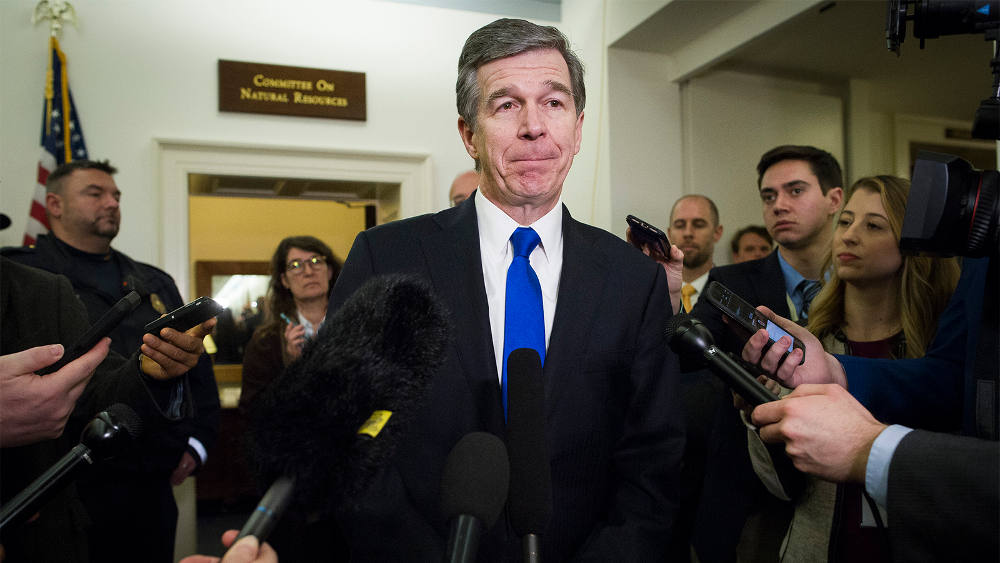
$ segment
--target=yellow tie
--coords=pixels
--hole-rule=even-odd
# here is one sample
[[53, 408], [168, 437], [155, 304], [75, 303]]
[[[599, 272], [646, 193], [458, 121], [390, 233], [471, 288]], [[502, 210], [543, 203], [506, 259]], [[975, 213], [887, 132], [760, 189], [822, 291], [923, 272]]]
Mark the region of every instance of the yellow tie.
[[688, 283], [684, 283], [681, 290], [682, 298], [682, 305], [685, 313], [689, 313], [693, 307], [691, 301], [691, 296], [698, 291], [692, 285]]

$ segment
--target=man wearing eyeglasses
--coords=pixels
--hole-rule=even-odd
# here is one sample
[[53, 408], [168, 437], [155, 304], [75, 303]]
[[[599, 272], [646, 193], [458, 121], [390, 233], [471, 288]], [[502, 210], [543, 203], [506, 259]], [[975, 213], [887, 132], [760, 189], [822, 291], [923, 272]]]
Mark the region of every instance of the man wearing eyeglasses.
[[[121, 215], [119, 203], [121, 193], [112, 176], [117, 170], [106, 161], [77, 160], [62, 165], [51, 172], [46, 183], [46, 211], [52, 232], [40, 236], [33, 247], [4, 249], [4, 255], [15, 261], [67, 277], [86, 308], [91, 324], [133, 289], [141, 295], [141, 303], [110, 333], [112, 349], [128, 358], [141, 347], [145, 324], [184, 304], [172, 277], [156, 267], [135, 261], [110, 246], [119, 230]], [[172, 563], [177, 512], [170, 484], [178, 485], [204, 464], [217, 435], [220, 405], [210, 358], [204, 354], [182, 383], [191, 393], [194, 403], [194, 416], [156, 432], [133, 454], [106, 465], [103, 471], [80, 483], [79, 492], [92, 523], [89, 539], [92, 561], [133, 561], [136, 553], [143, 553], [144, 561]]]

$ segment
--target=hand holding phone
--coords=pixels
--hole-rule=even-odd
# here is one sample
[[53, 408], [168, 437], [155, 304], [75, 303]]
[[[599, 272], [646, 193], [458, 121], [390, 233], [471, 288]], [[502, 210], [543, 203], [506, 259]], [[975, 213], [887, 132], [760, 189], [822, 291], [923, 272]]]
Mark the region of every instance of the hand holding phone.
[[285, 351], [288, 360], [293, 360], [299, 357], [305, 345], [309, 340], [305, 331], [305, 327], [297, 322], [286, 321], [284, 334], [285, 340]]
[[735, 323], [728, 323], [745, 342], [756, 332], [761, 329], [765, 329], [769, 337], [767, 349], [783, 336], [788, 336], [793, 342], [783, 354], [781, 359], [782, 363], [789, 352], [796, 348], [802, 349], [803, 354], [803, 362], [805, 357], [805, 347], [803, 343], [763, 315], [752, 305], [718, 282], [714, 280], [706, 289], [705, 296], [707, 300]]
[[224, 308], [209, 297], [200, 297], [194, 301], [172, 311], [145, 325], [145, 332], [158, 336], [163, 328], [170, 328], [180, 332], [184, 332], [195, 326], [221, 314]]
[[626, 220], [629, 229], [628, 233], [630, 242], [637, 248], [642, 251], [644, 247], [648, 248], [649, 252], [655, 254], [654, 258], [664, 261], [669, 261], [670, 251], [671, 245], [664, 232], [660, 229], [647, 222], [632, 215], [627, 215]]

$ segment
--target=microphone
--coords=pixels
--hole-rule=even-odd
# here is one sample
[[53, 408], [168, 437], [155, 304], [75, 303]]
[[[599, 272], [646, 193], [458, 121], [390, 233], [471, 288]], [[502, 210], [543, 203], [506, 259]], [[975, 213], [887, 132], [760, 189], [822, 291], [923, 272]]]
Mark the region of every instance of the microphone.
[[362, 285], [325, 323], [315, 338], [304, 347], [302, 355], [264, 389], [248, 423], [251, 466], [261, 483], [272, 483], [284, 475], [295, 480], [290, 502], [299, 510], [328, 516], [344, 502], [355, 500], [394, 453], [399, 438], [422, 402], [433, 375], [440, 366], [449, 336], [449, 324], [445, 309], [434, 296], [429, 286], [413, 276], [393, 275], [372, 278]]
[[[465, 435], [453, 448], [447, 457], [442, 476], [442, 513], [451, 522], [444, 562], [449, 563], [466, 563], [476, 561], [480, 534], [493, 526], [502, 510], [507, 497], [510, 473], [507, 452], [501, 440], [492, 434], [481, 432], [474, 432]], [[510, 372], [508, 363], [508, 377]]]
[[540, 548], [539, 535], [545, 532], [553, 511], [550, 468], [545, 435], [544, 392], [541, 361], [537, 351], [529, 348], [521, 348], [513, 350], [507, 360], [508, 394], [508, 419], [506, 439], [510, 462], [510, 488], [508, 500], [508, 515], [513, 531], [522, 538], [524, 561], [537, 563], [540, 559]]
[[698, 320], [688, 315], [676, 314], [668, 321], [666, 332], [667, 341], [675, 353], [691, 358], [698, 357], [718, 376], [738, 393], [745, 401], [753, 406], [779, 399], [727, 354], [716, 347], [711, 333], [707, 327]]
[[273, 483], [240, 531], [236, 540], [249, 535], [254, 535], [262, 544], [277, 525], [277, 524], [291, 500], [294, 492], [295, 478], [283, 476]]
[[32, 516], [57, 493], [70, 483], [82, 469], [95, 463], [95, 460], [103, 461], [116, 455], [142, 433], [142, 421], [133, 409], [124, 404], [116, 403], [100, 413], [87, 424], [82, 433], [80, 443], [27, 487], [10, 500], [0, 511], [0, 530], [11, 524], [20, 523]]
[[62, 358], [38, 373], [44, 375], [57, 371], [69, 363], [75, 360], [93, 348], [100, 340], [111, 332], [116, 326], [120, 324], [127, 314], [137, 307], [141, 300], [139, 294], [135, 291], [131, 291], [103, 314], [73, 346], [67, 349]]

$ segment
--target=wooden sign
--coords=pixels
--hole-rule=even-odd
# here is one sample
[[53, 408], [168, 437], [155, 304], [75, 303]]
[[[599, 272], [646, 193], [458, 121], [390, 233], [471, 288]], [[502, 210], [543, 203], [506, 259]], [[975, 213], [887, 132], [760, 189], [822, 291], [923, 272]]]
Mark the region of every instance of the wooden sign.
[[224, 111], [318, 117], [335, 119], [366, 120], [366, 104], [365, 73], [220, 60], [218, 64], [219, 80], [219, 110]]

